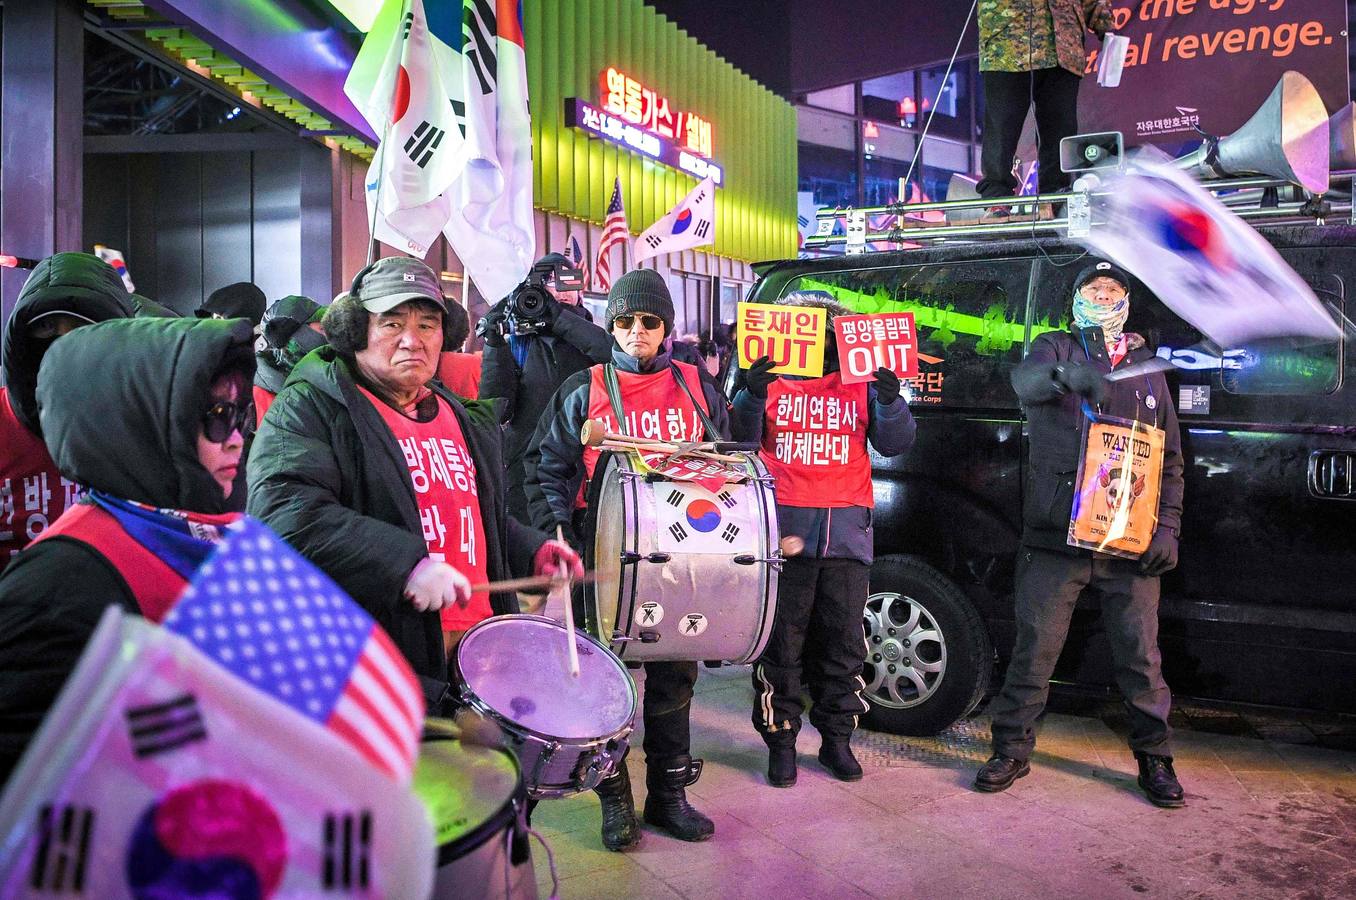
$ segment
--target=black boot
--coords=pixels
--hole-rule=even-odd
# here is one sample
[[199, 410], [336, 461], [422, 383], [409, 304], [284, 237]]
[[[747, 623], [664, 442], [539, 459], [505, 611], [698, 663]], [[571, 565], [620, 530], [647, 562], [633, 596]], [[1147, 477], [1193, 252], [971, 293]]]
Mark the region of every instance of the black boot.
[[622, 851], [634, 846], [640, 841], [642, 833], [636, 817], [633, 796], [626, 762], [622, 759], [615, 774], [597, 784], [594, 790], [600, 799], [602, 814], [602, 841], [605, 848], [612, 851]]
[[797, 768], [796, 735], [782, 732], [775, 735], [764, 735], [769, 751], [767, 774], [769, 784], [775, 787], [791, 787], [797, 782]]
[[1030, 773], [1030, 767], [1027, 761], [1019, 760], [995, 753], [977, 773], [974, 784], [975, 789], [982, 792], [1000, 792], [1006, 790], [1017, 779]]
[[707, 840], [714, 834], [714, 822], [690, 806], [685, 795], [685, 787], [695, 782], [700, 776], [702, 762], [686, 756], [647, 760], [647, 784], [648, 794], [644, 809], [644, 820], [681, 840], [695, 842]]
[[1163, 755], [1154, 755], [1135, 752], [1139, 770], [1138, 784], [1152, 803], [1162, 808], [1177, 808], [1185, 806], [1184, 792], [1175, 774], [1172, 763], [1172, 757]]
[[850, 782], [860, 780], [863, 776], [863, 770], [852, 753], [848, 737], [827, 737], [823, 739], [818, 755], [819, 760], [837, 779]]

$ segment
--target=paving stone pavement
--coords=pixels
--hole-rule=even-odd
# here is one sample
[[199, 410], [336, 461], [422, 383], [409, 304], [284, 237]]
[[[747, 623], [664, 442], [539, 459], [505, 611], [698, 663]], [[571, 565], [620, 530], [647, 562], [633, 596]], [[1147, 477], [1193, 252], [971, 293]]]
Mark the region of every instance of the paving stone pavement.
[[[622, 855], [601, 849], [599, 804], [593, 794], [541, 803], [532, 820], [554, 851], [562, 898], [775, 898], [1085, 898], [1356, 898], [1356, 752], [1178, 727], [1175, 764], [1189, 799], [1185, 810], [1159, 810], [1148, 803], [1136, 785], [1136, 767], [1121, 735], [1101, 717], [1050, 713], [1042, 725], [1031, 774], [1000, 795], [972, 791], [973, 771], [988, 757], [988, 720], [981, 715], [933, 738], [907, 738], [862, 731], [853, 740], [866, 777], [853, 785], [832, 780], [817, 763], [818, 735], [807, 725], [800, 736], [800, 781], [791, 789], [773, 789], [764, 781], [765, 753], [748, 720], [752, 694], [747, 667], [702, 671], [692, 712], [694, 753], [706, 759], [705, 772], [688, 796], [716, 822], [716, 836], [704, 844], [685, 844], [647, 828], [640, 846]], [[642, 727], [638, 721], [630, 760], [638, 808], [644, 804]], [[534, 858], [541, 897], [551, 896], [546, 854], [537, 847]]]

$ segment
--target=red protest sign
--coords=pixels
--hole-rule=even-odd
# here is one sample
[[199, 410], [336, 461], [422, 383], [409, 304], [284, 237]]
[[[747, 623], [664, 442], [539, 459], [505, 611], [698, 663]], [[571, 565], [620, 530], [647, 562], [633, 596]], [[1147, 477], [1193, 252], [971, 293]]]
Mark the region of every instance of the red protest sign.
[[903, 379], [918, 376], [917, 342], [914, 313], [895, 313], [871, 315], [837, 316], [834, 320], [837, 349], [842, 383], [846, 385], [872, 381], [877, 370], [882, 367], [890, 369]]

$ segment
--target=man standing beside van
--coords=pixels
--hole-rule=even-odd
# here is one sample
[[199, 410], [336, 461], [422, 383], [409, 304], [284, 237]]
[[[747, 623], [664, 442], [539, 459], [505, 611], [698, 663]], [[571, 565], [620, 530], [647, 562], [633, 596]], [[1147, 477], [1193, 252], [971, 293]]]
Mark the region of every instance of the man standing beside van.
[[[1013, 371], [1012, 382], [1028, 422], [1030, 451], [1023, 500], [1023, 531], [1016, 576], [1016, 642], [1001, 693], [991, 704], [993, 755], [975, 777], [977, 791], [1001, 792], [1030, 771], [1028, 760], [1035, 746], [1035, 725], [1047, 702], [1050, 679], [1067, 636], [1075, 603], [1090, 588], [1100, 597], [1102, 616], [1114, 661], [1115, 678], [1130, 715], [1129, 743], [1139, 765], [1139, 784], [1150, 801], [1161, 807], [1182, 807], [1186, 802], [1172, 765], [1168, 719], [1171, 697], [1162, 675], [1158, 636], [1159, 576], [1175, 567], [1183, 497], [1183, 467], [1179, 429], [1172, 396], [1161, 371], [1108, 382], [1106, 375], [1153, 357], [1142, 336], [1122, 331], [1129, 311], [1130, 278], [1108, 262], [1098, 262], [1083, 269], [1074, 282], [1073, 322], [1068, 331], [1045, 333], [1033, 341], [1028, 358]], [[1069, 546], [1068, 538], [1081, 446], [1094, 406], [1099, 413], [1155, 426], [1165, 434], [1157, 526], [1147, 550], [1136, 560]]]

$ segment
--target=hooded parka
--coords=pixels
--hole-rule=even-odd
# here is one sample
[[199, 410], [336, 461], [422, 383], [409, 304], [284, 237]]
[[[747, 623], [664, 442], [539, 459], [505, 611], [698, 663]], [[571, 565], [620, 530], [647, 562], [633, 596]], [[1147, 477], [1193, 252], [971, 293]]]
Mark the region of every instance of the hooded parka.
[[24, 284], [5, 330], [3, 362], [4, 387], [0, 389], [0, 569], [63, 512], [76, 495], [75, 485], [59, 475], [42, 440], [35, 395], [40, 363], [55, 338], [35, 338], [32, 327], [45, 316], [56, 313], [72, 314], [92, 322], [130, 317], [137, 313], [137, 304], [111, 266], [89, 253], [63, 252], [40, 261]]
[[[153, 319], [109, 321], [75, 330], [53, 345], [44, 359], [35, 392], [35, 405], [48, 446], [63, 476], [111, 496], [157, 507], [211, 514], [228, 512], [228, 503], [215, 479], [198, 461], [197, 442], [214, 375], [232, 368], [252, 375], [251, 328], [246, 320]], [[0, 577], [0, 781], [7, 777], [70, 673], [108, 604], [118, 603], [131, 612], [139, 612], [138, 599], [113, 562], [91, 544], [57, 534], [41, 540], [20, 553]], [[90, 377], [91, 360], [99, 360], [98, 377]]]

